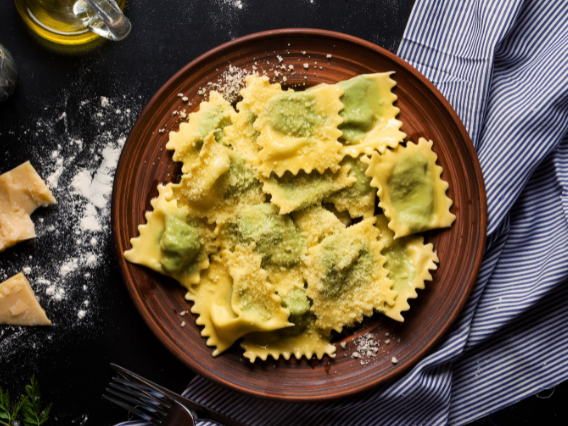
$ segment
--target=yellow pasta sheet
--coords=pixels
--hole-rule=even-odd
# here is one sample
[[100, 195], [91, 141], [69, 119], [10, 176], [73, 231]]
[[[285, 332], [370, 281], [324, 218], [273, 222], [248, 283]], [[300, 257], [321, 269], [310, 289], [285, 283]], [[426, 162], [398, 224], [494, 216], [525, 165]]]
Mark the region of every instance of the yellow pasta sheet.
[[424, 244], [424, 238], [420, 236], [408, 236], [394, 240], [394, 234], [387, 226], [388, 222], [384, 215], [377, 215], [377, 225], [381, 233], [380, 240], [384, 247], [382, 254], [386, 257], [387, 261], [384, 266], [389, 272], [388, 278], [393, 282], [393, 289], [397, 295], [394, 306], [386, 306], [385, 315], [397, 321], [403, 322], [402, 312], [411, 309], [407, 299], [413, 299], [418, 297], [416, 290], [425, 288], [425, 281], [432, 281], [431, 270], [436, 270], [439, 259], [433, 248], [433, 244]]
[[[396, 82], [391, 78], [392, 72], [362, 75], [337, 84], [344, 89], [345, 93], [341, 100], [345, 104], [345, 108], [341, 115], [344, 121], [340, 127], [343, 131], [343, 140], [347, 143], [342, 150], [342, 154], [357, 158], [362, 154], [370, 155], [375, 151], [382, 153], [389, 147], [394, 149], [407, 135], [401, 131], [402, 122], [396, 118], [400, 111], [394, 104], [398, 97], [391, 90], [396, 86]], [[351, 108], [351, 102], [356, 103]]]
[[262, 163], [259, 157], [260, 152], [264, 146], [259, 144], [259, 139], [261, 132], [267, 124], [266, 111], [267, 106], [271, 99], [280, 94], [283, 93], [280, 84], [270, 84], [267, 77], [248, 76], [246, 80], [246, 86], [240, 92], [242, 99], [237, 105], [238, 114], [235, 119], [235, 124], [228, 129], [229, 136], [228, 140], [232, 147], [251, 163], [256, 171], [258, 170]]
[[[200, 220], [189, 216], [186, 209], [179, 208], [175, 200], [169, 201], [165, 200], [172, 194], [172, 184], [158, 186], [159, 196], [150, 202], [154, 210], [145, 214], [147, 224], [138, 226], [139, 236], [131, 240], [132, 249], [125, 252], [124, 256], [129, 262], [146, 266], [164, 275], [169, 276], [175, 279], [188, 289], [200, 281], [200, 272], [209, 266], [209, 255], [217, 250], [217, 244], [213, 237], [213, 232], [207, 224]], [[169, 222], [175, 229], [170, 233], [167, 227]], [[189, 242], [194, 245], [188, 247]]]
[[305, 263], [305, 277], [308, 284], [307, 295], [313, 300], [312, 311], [317, 317], [316, 326], [328, 334], [333, 330], [341, 332], [343, 327], [352, 325], [363, 320], [364, 316], [372, 316], [374, 309], [383, 313], [387, 305], [393, 306], [396, 294], [391, 288], [393, 283], [387, 278], [387, 271], [383, 268], [386, 258], [381, 255], [382, 245], [378, 240], [379, 230], [374, 226], [375, 218], [370, 218], [348, 228], [342, 232], [325, 238], [319, 245], [310, 248]]
[[309, 360], [315, 355], [319, 360], [326, 354], [333, 358], [335, 357], [336, 347], [329, 343], [332, 336], [325, 336], [320, 332], [312, 321], [304, 331], [297, 335], [290, 334], [286, 334], [285, 330], [266, 333], [252, 333], [245, 336], [241, 346], [245, 351], [244, 356], [253, 362], [258, 358], [264, 361], [270, 356], [276, 360], [281, 356], [288, 361], [293, 354], [299, 360], [303, 355]]
[[323, 239], [333, 234], [340, 233], [345, 230], [346, 226], [338, 219], [336, 215], [323, 207], [318, 205], [292, 214], [293, 218], [296, 225], [299, 229], [307, 244], [308, 248], [318, 245]]
[[[199, 176], [199, 180], [193, 179], [191, 175], [183, 175], [180, 183], [172, 186], [172, 199], [177, 200], [179, 205], [187, 207], [190, 213], [195, 216], [207, 219], [208, 223], [223, 223], [241, 209], [265, 202], [265, 195], [262, 190], [262, 184], [255, 176], [254, 170], [235, 152], [211, 140], [214, 147], [214, 161], [207, 163], [202, 163], [196, 160], [197, 168], [189, 171], [195, 176]], [[221, 173], [226, 167], [225, 159], [227, 156], [230, 161], [229, 167], [225, 172]], [[218, 174], [218, 178], [214, 179]]]
[[263, 178], [263, 191], [271, 195], [271, 202], [280, 208], [280, 214], [285, 214], [305, 208], [319, 203], [336, 192], [352, 185], [356, 182], [356, 178], [349, 175], [350, 166], [342, 166], [335, 174], [332, 170], [328, 170], [321, 174], [317, 171], [313, 171], [309, 174], [301, 170], [297, 175], [293, 175], [289, 172], [282, 177], [272, 176], [267, 179]]
[[343, 189], [326, 199], [325, 202], [333, 203], [336, 209], [340, 212], [348, 212], [351, 218], [356, 218], [360, 217], [367, 218], [374, 216], [376, 197], [376, 189], [370, 185], [371, 179], [365, 173], [368, 167], [366, 163], [362, 162], [359, 158], [346, 157], [341, 164], [350, 167], [349, 176], [355, 179], [354, 183], [348, 187]]
[[267, 281], [272, 284], [276, 293], [280, 295], [285, 295], [294, 290], [295, 289], [303, 289], [304, 287], [303, 269], [300, 263], [286, 267], [277, 265], [269, 264], [264, 267], [267, 273]]
[[166, 146], [167, 150], [174, 150], [173, 159], [183, 163], [182, 172], [187, 174], [191, 167], [197, 160], [205, 138], [212, 132], [213, 132], [217, 141], [223, 143], [225, 135], [223, 129], [231, 124], [236, 113], [231, 105], [217, 92], [211, 92], [209, 102], [201, 102], [199, 111], [189, 114], [189, 121], [186, 123], [181, 123], [177, 132], [170, 132], [169, 136], [169, 140]]
[[237, 246], [234, 252], [223, 251], [223, 259], [228, 267], [233, 281], [232, 307], [235, 312], [244, 317], [252, 324], [256, 324], [257, 330], [271, 331], [292, 325], [288, 322], [289, 311], [281, 307], [281, 299], [275, 292], [274, 285], [269, 282], [267, 272], [261, 267], [262, 257], [254, 251], [254, 244], [245, 247]]
[[455, 220], [455, 215], [449, 212], [453, 201], [445, 195], [449, 184], [441, 179], [442, 168], [436, 164], [437, 157], [432, 148], [433, 142], [421, 138], [418, 144], [409, 142], [406, 147], [400, 146], [393, 151], [388, 150], [383, 155], [373, 154], [371, 158], [362, 158], [370, 165], [365, 174], [372, 178], [371, 185], [378, 189], [379, 204], [389, 221], [388, 227], [395, 232], [395, 238], [398, 238], [432, 229], [450, 227]]
[[338, 142], [341, 132], [337, 126], [342, 122], [338, 112], [344, 107], [339, 100], [344, 91], [339, 86], [333, 85], [320, 85], [302, 92], [282, 91], [279, 84], [270, 85], [267, 77], [260, 77], [249, 76], [247, 80], [247, 86], [241, 93], [244, 99], [239, 105], [257, 116], [253, 126], [259, 133], [257, 142], [261, 149], [258, 155], [259, 171], [264, 177], [269, 177], [272, 172], [281, 177], [287, 170], [295, 175], [301, 170], [310, 173], [313, 169], [323, 173], [327, 168], [337, 172], [342, 157], [341, 150], [342, 144]]
[[258, 155], [260, 148], [257, 141], [259, 133], [254, 127], [257, 116], [249, 109], [246, 103], [240, 102], [237, 106], [239, 112], [232, 117], [233, 124], [224, 129], [225, 135], [224, 142], [230, 146], [252, 167], [256, 170], [259, 164]]
[[206, 198], [213, 186], [220, 177], [229, 170], [231, 164], [231, 160], [229, 156], [229, 150], [224, 146], [216, 142], [214, 135], [214, 131], [211, 131], [208, 136], [204, 139], [202, 147], [195, 162], [189, 166], [186, 174], [182, 176], [181, 183], [178, 190], [186, 200], [198, 203], [201, 202], [207, 202]]
[[269, 203], [262, 203], [239, 211], [225, 223], [218, 226], [216, 230], [217, 238], [223, 248], [234, 250], [235, 246], [254, 244], [254, 251], [262, 256], [262, 268], [272, 265], [282, 267], [288, 267], [299, 264], [306, 251], [305, 242], [299, 230], [288, 215], [279, 215], [277, 207]]
[[222, 256], [213, 256], [212, 262], [208, 271], [203, 273], [202, 281], [189, 292], [187, 298], [194, 302], [191, 312], [200, 315], [195, 324], [205, 326], [200, 335], [208, 337], [207, 345], [216, 347], [212, 356], [216, 356], [228, 349], [239, 338], [249, 333], [257, 331], [271, 331], [292, 325], [287, 320], [289, 313], [280, 306], [280, 298], [273, 293], [270, 285], [266, 281], [266, 272], [260, 268], [260, 258], [250, 251], [240, 249], [235, 253], [224, 252]]

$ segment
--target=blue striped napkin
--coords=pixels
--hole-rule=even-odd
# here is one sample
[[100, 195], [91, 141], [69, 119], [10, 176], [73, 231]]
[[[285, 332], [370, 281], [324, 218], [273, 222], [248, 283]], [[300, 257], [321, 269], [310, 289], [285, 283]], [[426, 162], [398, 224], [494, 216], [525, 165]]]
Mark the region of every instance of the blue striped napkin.
[[220, 387], [200, 377], [192, 382], [184, 394], [248, 425], [366, 425], [465, 424], [556, 384], [568, 377], [568, 243], [568, 3], [531, 0], [418, 0], [410, 17], [398, 54], [425, 75], [448, 99], [466, 126], [480, 159], [488, 197], [488, 240], [484, 259], [477, 283], [460, 318], [436, 350], [398, 381], [350, 399], [331, 403], [297, 405], [262, 401]]

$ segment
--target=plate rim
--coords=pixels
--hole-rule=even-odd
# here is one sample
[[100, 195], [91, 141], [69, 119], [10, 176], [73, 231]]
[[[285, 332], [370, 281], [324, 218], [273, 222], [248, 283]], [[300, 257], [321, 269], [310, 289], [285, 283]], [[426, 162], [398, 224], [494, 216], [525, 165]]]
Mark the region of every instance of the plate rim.
[[[224, 43], [204, 53], [184, 66], [163, 84], [145, 106], [130, 131], [119, 158], [114, 178], [111, 205], [111, 228], [114, 252], [121, 278], [134, 305], [146, 324], [166, 349], [186, 366], [196, 373], [226, 388], [259, 398], [283, 402], [309, 403], [329, 401], [352, 396], [386, 383], [400, 377], [413, 368], [430, 353], [448, 332], [463, 310], [476, 282], [484, 255], [487, 229], [487, 207], [486, 190], [479, 160], [470, 137], [461, 120], [449, 102], [435, 86], [426, 77], [410, 64], [393, 53], [373, 43], [351, 35], [333, 31], [309, 28], [283, 28], [253, 33]], [[471, 273], [464, 291], [449, 319], [439, 330], [437, 334], [409, 360], [399, 367], [379, 378], [353, 388], [331, 394], [305, 397], [274, 395], [270, 395], [243, 387], [218, 377], [206, 369], [200, 369], [198, 365], [187, 363], [187, 354], [174, 345], [170, 345], [170, 340], [155, 321], [139, 295], [129, 283], [125, 269], [120, 265], [123, 258], [118, 239], [116, 216], [116, 195], [119, 173], [124, 167], [126, 147], [136, 140], [132, 138], [133, 130], [140, 126], [144, 126], [144, 121], [151, 108], [179, 77], [193, 67], [222, 51], [253, 40], [281, 36], [287, 34], [313, 36], [342, 40], [362, 46], [388, 58], [414, 75], [437, 99], [451, 116], [465, 143], [474, 171], [479, 191], [478, 196], [480, 215], [480, 223], [477, 248]]]

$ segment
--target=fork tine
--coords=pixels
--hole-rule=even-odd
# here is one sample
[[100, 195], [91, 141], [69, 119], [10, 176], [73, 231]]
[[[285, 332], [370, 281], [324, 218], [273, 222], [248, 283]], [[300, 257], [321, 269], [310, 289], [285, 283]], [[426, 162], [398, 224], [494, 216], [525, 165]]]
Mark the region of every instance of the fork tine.
[[162, 406], [155, 402], [150, 400], [144, 395], [136, 391], [131, 390], [123, 388], [113, 383], [110, 383], [111, 388], [107, 388], [107, 391], [124, 399], [128, 400], [128, 401], [149, 411], [154, 411], [162, 415], [166, 415], [168, 408], [167, 406]]
[[158, 395], [158, 398], [165, 398], [169, 403], [171, 400], [171, 398], [159, 390], [144, 384], [131, 381], [127, 379], [115, 378], [113, 379], [118, 382], [137, 389], [144, 392], [154, 395]]
[[159, 418], [167, 414], [167, 411], [154, 406], [150, 406], [145, 402], [138, 399], [134, 398], [110, 388], [107, 388], [105, 391], [128, 402], [141, 409], [143, 409], [150, 414], [154, 414]]
[[132, 389], [128, 387], [129, 383], [119, 379], [113, 378], [113, 382], [109, 383], [109, 386], [119, 390], [128, 394], [134, 397], [140, 398], [146, 402], [161, 408], [170, 409], [171, 405], [168, 401], [164, 401], [145, 391], [136, 389]]
[[105, 394], [103, 394], [103, 397], [108, 400], [135, 414], [144, 420], [152, 422], [154, 424], [159, 424], [157, 419], [152, 417], [136, 408], [124, 403], [121, 401]]

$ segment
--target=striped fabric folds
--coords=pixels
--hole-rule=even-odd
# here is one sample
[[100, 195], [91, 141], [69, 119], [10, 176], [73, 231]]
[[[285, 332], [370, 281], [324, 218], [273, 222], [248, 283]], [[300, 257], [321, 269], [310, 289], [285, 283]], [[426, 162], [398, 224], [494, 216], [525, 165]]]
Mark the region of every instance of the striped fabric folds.
[[[128, 422], [120, 423], [120, 424], [116, 426], [152, 426], [152, 424], [146, 422], [136, 421], [130, 421]], [[220, 424], [219, 423], [207, 421], [200, 421], [196, 424], [199, 426], [217, 426]]]
[[331, 403], [304, 405], [273, 403], [245, 396], [220, 387], [200, 377], [191, 383], [185, 395], [249, 425], [422, 425], [465, 424], [556, 384], [568, 378], [568, 281], [568, 46], [568, 3], [530, 0], [418, 0], [411, 15], [398, 54], [425, 75], [447, 98], [463, 121], [478, 153], [487, 190], [488, 206], [488, 239], [484, 259], [476, 285], [461, 316], [435, 352], [422, 361], [410, 372], [396, 382], [350, 399]]

